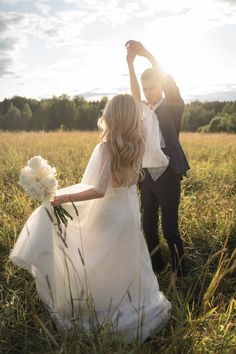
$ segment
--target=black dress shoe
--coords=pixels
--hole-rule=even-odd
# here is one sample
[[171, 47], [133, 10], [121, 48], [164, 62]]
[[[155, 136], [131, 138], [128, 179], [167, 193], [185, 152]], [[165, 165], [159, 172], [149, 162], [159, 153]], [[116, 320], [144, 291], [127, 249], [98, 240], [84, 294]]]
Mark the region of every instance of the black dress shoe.
[[166, 262], [162, 259], [157, 260], [159, 261], [153, 260], [152, 261], [152, 267], [154, 272], [158, 272], [163, 271], [166, 266], [167, 266]]
[[167, 265], [162, 256], [162, 253], [160, 249], [158, 249], [151, 255], [151, 259], [153, 270], [154, 272], [158, 272], [163, 270]]

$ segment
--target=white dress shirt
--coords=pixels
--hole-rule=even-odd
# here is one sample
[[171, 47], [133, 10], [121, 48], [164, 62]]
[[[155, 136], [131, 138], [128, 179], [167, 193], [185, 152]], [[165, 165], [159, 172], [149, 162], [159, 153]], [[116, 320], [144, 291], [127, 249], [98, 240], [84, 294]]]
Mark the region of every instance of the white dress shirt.
[[147, 168], [149, 173], [155, 182], [159, 176], [164, 172], [169, 162], [168, 158], [166, 156], [163, 152], [161, 148], [165, 146], [163, 137], [161, 131], [159, 127], [159, 122], [155, 113], [154, 114], [154, 110], [162, 103], [163, 99], [159, 100], [154, 106], [150, 107], [147, 103], [141, 102], [141, 106], [143, 114], [143, 119], [145, 131], [146, 132], [145, 149], [142, 166], [143, 168]]

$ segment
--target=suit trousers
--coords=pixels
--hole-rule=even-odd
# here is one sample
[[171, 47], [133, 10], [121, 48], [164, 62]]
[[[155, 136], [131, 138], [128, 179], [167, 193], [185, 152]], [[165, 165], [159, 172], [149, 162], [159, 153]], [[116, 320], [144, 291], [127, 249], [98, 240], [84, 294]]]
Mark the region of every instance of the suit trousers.
[[[170, 252], [171, 258], [172, 270], [175, 271], [181, 264], [184, 252], [183, 242], [181, 238], [178, 226], [178, 210], [180, 201], [181, 181], [181, 175], [176, 174], [169, 165], [162, 175], [154, 182], [146, 168], [145, 170], [145, 178], [139, 184], [141, 195], [141, 205], [143, 221], [143, 229], [150, 254], [159, 244], [158, 226], [159, 212], [159, 208], [161, 211], [161, 219], [163, 234], [167, 242]], [[155, 252], [152, 257], [152, 262], [157, 263], [160, 252]]]

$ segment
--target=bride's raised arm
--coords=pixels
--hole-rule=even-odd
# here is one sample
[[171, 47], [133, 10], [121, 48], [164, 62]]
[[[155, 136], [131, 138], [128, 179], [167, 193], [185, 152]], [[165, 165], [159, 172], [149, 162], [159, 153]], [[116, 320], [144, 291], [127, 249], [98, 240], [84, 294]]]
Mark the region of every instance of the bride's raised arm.
[[128, 66], [129, 71], [130, 83], [132, 97], [137, 101], [140, 102], [141, 100], [141, 94], [139, 85], [134, 67], [134, 60], [137, 54], [136, 49], [134, 45], [132, 45], [132, 41], [128, 41], [125, 45], [127, 49], [127, 53], [126, 58]]

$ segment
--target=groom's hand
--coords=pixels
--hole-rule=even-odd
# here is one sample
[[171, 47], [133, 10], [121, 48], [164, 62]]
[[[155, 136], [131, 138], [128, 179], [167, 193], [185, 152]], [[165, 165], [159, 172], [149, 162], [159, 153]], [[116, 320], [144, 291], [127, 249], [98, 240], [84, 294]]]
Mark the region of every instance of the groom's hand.
[[149, 54], [148, 50], [145, 48], [141, 42], [133, 40], [128, 40], [125, 45], [127, 49], [127, 50], [131, 49], [135, 51], [136, 53], [136, 55], [141, 55], [139, 56], [147, 57]]

